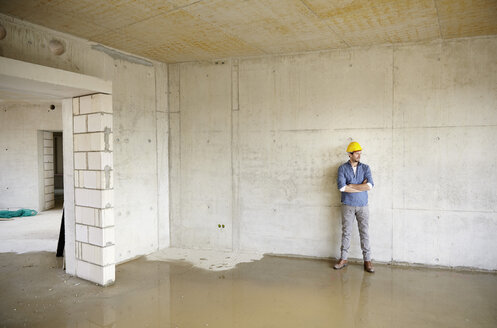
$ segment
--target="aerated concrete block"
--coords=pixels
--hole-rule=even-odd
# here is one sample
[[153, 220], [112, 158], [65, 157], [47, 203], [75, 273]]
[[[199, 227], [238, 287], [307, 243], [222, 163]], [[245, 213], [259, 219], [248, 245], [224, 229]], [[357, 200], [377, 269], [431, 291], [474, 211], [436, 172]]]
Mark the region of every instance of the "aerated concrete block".
[[112, 133], [96, 132], [95, 133], [79, 134], [74, 135], [74, 152], [83, 151], [113, 151], [113, 146]]
[[87, 189], [75, 188], [75, 204], [78, 205], [102, 209], [108, 207], [112, 207], [113, 203], [113, 190], [95, 190]]
[[109, 246], [115, 244], [115, 228], [113, 227], [105, 228], [89, 227], [89, 238], [88, 242], [91, 244], [103, 247]]
[[111, 114], [103, 113], [95, 113], [97, 114], [92, 114], [88, 115], [88, 132], [101, 132], [105, 131], [106, 127], [112, 130], [113, 124], [113, 118]]
[[49, 201], [45, 202], [45, 209], [50, 209], [54, 207], [54, 200]]
[[97, 210], [97, 213], [96, 226], [105, 227], [115, 226], [113, 225], [115, 224], [114, 217], [114, 209], [112, 208], [109, 208], [105, 209], [101, 209]]
[[52, 170], [47, 170], [45, 171], [44, 172], [44, 177], [47, 178], [52, 178], [53, 180], [54, 175], [54, 171]]
[[80, 114], [79, 105], [79, 99], [81, 98], [73, 98], [72, 104], [73, 110], [73, 115], [78, 115]]
[[79, 171], [79, 188], [100, 189], [112, 189], [112, 171], [107, 172], [103, 171]]
[[96, 217], [98, 214], [98, 210], [93, 208], [79, 206], [75, 206], [75, 219], [77, 223], [94, 226], [96, 225]]
[[115, 265], [109, 265], [104, 267], [90, 263], [78, 260], [76, 260], [76, 275], [82, 278], [99, 284], [103, 286], [112, 284], [115, 280]]
[[52, 163], [46, 162], [48, 163], [44, 163], [44, 170], [54, 170], [54, 164]]
[[89, 153], [88, 154], [88, 169], [93, 170], [105, 170], [106, 166], [113, 167], [113, 154], [109, 152], [91, 152]]
[[82, 169], [87, 169], [87, 153], [83, 152], [79, 152], [81, 153], [74, 153], [74, 165], [75, 169], [81, 170]]
[[91, 95], [87, 96], [81, 97], [79, 99], [79, 114], [87, 114], [91, 112], [92, 110], [92, 104]]
[[103, 247], [93, 245], [85, 243], [80, 243], [80, 253], [78, 258], [87, 262], [93, 263], [102, 266], [113, 264], [115, 260], [115, 247], [114, 245]]
[[90, 96], [80, 97], [80, 114], [100, 113], [101, 112], [112, 113], [112, 95], [96, 94]]
[[73, 132], [76, 133], [84, 133], [88, 132], [87, 125], [87, 115], [81, 115], [79, 116], [74, 116], [73, 121], [74, 119], [74, 126], [73, 124], [74, 129]]
[[88, 241], [88, 226], [84, 225], [76, 224], [76, 241], [84, 242], [87, 243]]

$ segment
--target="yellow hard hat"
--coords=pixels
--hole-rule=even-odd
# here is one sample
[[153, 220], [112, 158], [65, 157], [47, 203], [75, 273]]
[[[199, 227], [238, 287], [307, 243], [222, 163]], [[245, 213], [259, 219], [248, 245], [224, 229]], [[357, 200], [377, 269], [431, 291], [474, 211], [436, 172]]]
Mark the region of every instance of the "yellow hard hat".
[[351, 142], [348, 146], [346, 151], [349, 153], [352, 153], [356, 151], [361, 151], [362, 149], [359, 143], [357, 142]]

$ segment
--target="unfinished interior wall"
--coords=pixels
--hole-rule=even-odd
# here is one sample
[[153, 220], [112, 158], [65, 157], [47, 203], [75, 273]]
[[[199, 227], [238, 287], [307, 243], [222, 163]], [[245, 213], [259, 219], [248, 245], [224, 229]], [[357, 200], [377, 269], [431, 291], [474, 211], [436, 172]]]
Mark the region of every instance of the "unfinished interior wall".
[[42, 151], [38, 151], [43, 154], [43, 160], [38, 162], [43, 164], [41, 164], [43, 172], [43, 182], [42, 193], [43, 197], [39, 197], [44, 201], [43, 209], [46, 210], [53, 208], [55, 203], [54, 198], [54, 141], [53, 132], [49, 131], [39, 131], [43, 144]]
[[181, 157], [180, 165], [175, 164], [179, 171], [178, 176], [180, 187], [171, 191], [174, 199], [179, 199], [183, 205], [178, 208], [180, 220], [175, 220], [170, 223], [176, 227], [171, 235], [176, 245], [189, 248], [232, 249], [232, 191], [231, 138], [231, 67], [228, 63], [217, 65], [195, 63], [179, 65], [179, 73], [175, 67], [171, 78], [180, 83], [179, 101], [172, 107], [171, 122], [172, 130], [181, 131], [181, 141], [176, 145], [178, 139], [174, 139], [174, 158]]
[[[161, 247], [167, 247], [169, 242], [168, 205], [168, 164], [167, 160], [168, 146], [167, 91], [167, 65], [128, 55], [103, 46], [33, 25], [1, 14], [0, 21], [7, 31], [7, 36], [0, 43], [0, 53], [5, 57], [97, 77], [112, 82], [113, 112], [114, 163], [115, 225], [116, 261], [121, 262], [139, 255], [150, 253]], [[61, 56], [52, 55], [47, 44], [54, 39], [64, 43], [65, 51]]]
[[[339, 257], [341, 232], [340, 195], [336, 185], [337, 167], [347, 160], [346, 145], [353, 140], [360, 142], [364, 149], [362, 161], [371, 166], [375, 183], [370, 195], [370, 237], [374, 260], [497, 269], [497, 254], [488, 250], [496, 249], [497, 218], [494, 185], [497, 180], [497, 146], [493, 141], [497, 136], [497, 38], [489, 37], [420, 44], [370, 47], [306, 54], [262, 57], [209, 63], [183, 63], [170, 66], [171, 114], [171, 232], [173, 246], [222, 249], [230, 248], [251, 251], [325, 257]], [[358, 235], [354, 231], [350, 257], [361, 258]], [[222, 235], [217, 222], [226, 222], [228, 234]]]
[[48, 131], [62, 131], [62, 122], [61, 105], [57, 102], [54, 110], [50, 110], [50, 103], [0, 103], [0, 149], [1, 153], [0, 160], [0, 208], [7, 209], [27, 208], [41, 211], [53, 207], [53, 169], [50, 164], [53, 160], [53, 153], [45, 156], [45, 152], [50, 152], [53, 147], [53, 140], [49, 139], [52, 133]]

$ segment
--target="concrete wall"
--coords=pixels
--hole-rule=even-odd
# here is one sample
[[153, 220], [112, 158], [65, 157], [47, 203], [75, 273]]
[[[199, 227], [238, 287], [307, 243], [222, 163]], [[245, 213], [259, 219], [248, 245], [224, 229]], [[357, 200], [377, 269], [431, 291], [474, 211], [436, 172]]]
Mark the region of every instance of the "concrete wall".
[[[0, 208], [5, 209], [29, 208], [42, 212], [45, 208], [45, 192], [52, 196], [51, 200], [53, 203], [53, 172], [51, 173], [52, 187], [45, 190], [45, 169], [43, 152], [45, 147], [43, 130], [54, 131], [62, 131], [62, 123], [61, 106], [59, 102], [53, 111], [49, 109], [50, 104], [6, 103], [0, 103]], [[48, 146], [54, 141], [48, 140], [46, 145]]]
[[[116, 261], [119, 262], [169, 246], [168, 201], [168, 163], [167, 76], [167, 65], [127, 55], [69, 35], [56, 32], [14, 19], [0, 14], [0, 21], [7, 31], [7, 37], [0, 42], [0, 54], [6, 57], [92, 76], [111, 81], [113, 86], [114, 140], [114, 183], [116, 238]], [[59, 56], [55, 56], [49, 51], [48, 44], [54, 38], [64, 43], [66, 52]]]
[[[363, 147], [363, 161], [371, 166], [376, 186], [370, 193], [370, 235], [374, 260], [497, 269], [497, 240], [497, 199], [494, 186], [497, 181], [497, 60], [497, 37], [408, 45], [382, 46], [306, 54], [249, 58], [208, 63], [186, 63], [170, 65], [171, 189], [171, 224], [172, 246], [181, 247], [242, 250], [324, 257], [338, 257], [341, 237], [340, 196], [336, 186], [337, 167], [348, 159], [344, 149], [351, 140], [359, 141]], [[361, 258], [358, 234], [353, 234], [351, 257]]]

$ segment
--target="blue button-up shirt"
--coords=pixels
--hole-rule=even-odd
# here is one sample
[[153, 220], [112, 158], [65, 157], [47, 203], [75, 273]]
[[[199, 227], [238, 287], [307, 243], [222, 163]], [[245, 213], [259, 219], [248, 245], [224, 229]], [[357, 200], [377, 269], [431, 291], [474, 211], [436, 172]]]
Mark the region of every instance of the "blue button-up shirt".
[[[368, 165], [359, 162], [357, 167], [355, 175], [350, 161], [348, 161], [341, 165], [338, 170], [337, 185], [339, 189], [349, 184], [362, 184], [365, 179], [369, 180], [367, 182], [374, 186], [371, 171]], [[341, 202], [346, 205], [353, 206], [366, 206], [368, 203], [368, 195], [367, 191], [353, 193], [341, 192]]]

